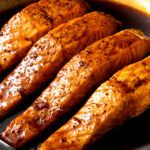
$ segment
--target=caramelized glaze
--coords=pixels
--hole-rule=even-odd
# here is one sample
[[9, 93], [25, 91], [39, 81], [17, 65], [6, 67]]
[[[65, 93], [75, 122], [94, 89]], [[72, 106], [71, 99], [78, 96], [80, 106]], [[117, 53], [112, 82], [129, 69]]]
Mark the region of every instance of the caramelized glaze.
[[86, 13], [89, 8], [89, 7], [86, 3], [82, 2], [79, 0], [42, 0], [40, 1], [32, 4], [23, 9], [22, 11], [18, 13], [9, 20], [7, 24], [6, 23], [0, 32], [0, 73], [4, 72], [5, 70], [14, 65], [18, 63], [26, 54], [34, 43], [41, 37], [49, 31], [60, 24], [77, 17], [81, 16]]
[[[54, 80], [25, 112], [12, 121], [7, 127], [5, 131], [1, 135], [2, 139], [8, 143], [15, 147], [20, 147], [28, 141], [40, 134], [45, 128], [51, 125], [59, 119], [64, 114], [68, 112], [76, 105], [86, 96], [91, 89], [101, 83], [109, 76], [115, 71], [130, 63], [131, 63], [143, 58], [150, 50], [150, 39], [146, 38], [142, 33], [136, 30], [125, 30], [114, 35], [96, 42], [82, 51], [71, 59], [59, 72]], [[57, 138], [49, 144], [44, 144], [40, 150], [54, 149], [61, 149], [60, 142], [65, 140], [65, 138], [59, 138], [63, 135], [59, 134], [57, 141]], [[87, 120], [97, 120], [87, 113], [82, 116], [83, 119]], [[74, 121], [76, 125], [80, 124], [80, 119], [76, 118]], [[69, 142], [68, 147], [70, 146], [75, 148], [73, 142]], [[88, 126], [83, 126], [83, 131], [87, 132]], [[93, 124], [89, 128], [90, 132], [94, 126]], [[73, 128], [71, 132], [74, 132]], [[64, 142], [65, 145], [68, 142]], [[99, 112], [98, 110], [95, 112]], [[84, 139], [84, 135], [82, 138]], [[69, 129], [68, 132], [69, 135]]]
[[100, 86], [89, 99], [83, 107], [63, 126], [59, 129], [46, 140], [37, 150], [58, 150], [62, 149], [77, 150], [81, 150], [87, 148], [87, 146], [103, 136], [107, 132], [113, 128], [121, 124], [130, 117], [134, 117], [142, 113], [149, 107], [150, 103], [149, 99], [150, 95], [150, 57], [148, 57], [141, 61], [126, 67], [115, 74], [107, 81]]
[[24, 97], [34, 92], [41, 87], [43, 83], [53, 78], [62, 66], [72, 57], [77, 53], [82, 50], [87, 46], [99, 39], [115, 33], [120, 25], [115, 19], [110, 16], [97, 12], [93, 12], [81, 17], [73, 20], [65, 24], [63, 24], [54, 29], [47, 34], [38, 41], [34, 45], [23, 60], [13, 72], [8, 75], [0, 85], [0, 119], [4, 116], [20, 103], [21, 103]]

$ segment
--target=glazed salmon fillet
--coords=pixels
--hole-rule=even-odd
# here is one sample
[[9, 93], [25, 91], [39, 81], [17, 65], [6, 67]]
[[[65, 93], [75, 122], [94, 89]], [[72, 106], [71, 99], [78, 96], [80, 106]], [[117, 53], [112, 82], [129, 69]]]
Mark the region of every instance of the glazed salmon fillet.
[[[93, 87], [97, 86], [105, 80], [109, 76], [115, 71], [128, 64], [136, 61], [143, 58], [150, 50], [150, 39], [146, 38], [140, 31], [136, 30], [124, 30], [112, 36], [108, 37], [96, 42], [79, 53], [70, 60], [59, 72], [54, 80], [25, 112], [16, 118], [8, 125], [6, 129], [1, 135], [2, 140], [6, 142], [15, 147], [20, 147], [28, 141], [40, 134], [45, 128], [50, 126], [66, 113], [70, 111], [76, 105], [86, 96]], [[51, 144], [53, 149], [55, 143]]]
[[4, 72], [5, 70], [14, 65], [18, 63], [26, 54], [33, 44], [34, 43], [41, 37], [49, 31], [60, 24], [77, 17], [81, 16], [87, 12], [89, 8], [87, 4], [82, 1], [78, 0], [42, 0], [40, 1], [32, 4], [23, 9], [22, 11], [18, 13], [9, 20], [7, 24], [6, 23], [0, 32], [0, 73]]
[[0, 119], [4, 116], [25, 99], [25, 97], [33, 93], [41, 87], [43, 83], [52, 79], [64, 64], [72, 57], [77, 53], [82, 50], [87, 46], [99, 39], [103, 38], [116, 32], [120, 24], [117, 20], [110, 16], [99, 12], [92, 12], [81, 17], [72, 20], [65, 24], [63, 24], [52, 30], [38, 41], [34, 45], [23, 60], [17, 67], [13, 72], [8, 75], [0, 85]]
[[59, 129], [46, 140], [37, 150], [79, 150], [86, 149], [88, 145], [92, 143], [96, 140], [100, 138], [107, 132], [118, 125], [122, 124], [126, 120], [131, 117], [134, 117], [139, 115], [142, 113], [149, 107], [150, 103], [149, 96], [150, 98], [150, 56], [141, 61], [126, 67], [114, 75], [107, 81], [100, 86], [89, 99], [83, 107], [63, 126]]

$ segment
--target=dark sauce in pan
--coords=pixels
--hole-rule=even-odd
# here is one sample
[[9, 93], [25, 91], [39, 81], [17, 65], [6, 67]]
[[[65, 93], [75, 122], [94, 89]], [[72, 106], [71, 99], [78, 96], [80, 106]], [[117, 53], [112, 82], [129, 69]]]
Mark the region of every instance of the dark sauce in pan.
[[114, 4], [110, 2], [104, 2], [98, 3], [98, 2], [93, 4], [93, 3], [90, 2], [92, 0], [88, 0], [90, 4], [91, 6], [92, 4], [92, 8], [98, 10], [103, 11], [112, 15], [123, 23], [123, 28], [134, 28], [141, 29], [146, 35], [150, 36], [150, 16], [147, 14], [145, 14], [135, 9], [122, 5], [115, 3]]
[[[116, 128], [108, 133], [101, 139], [89, 147], [89, 150], [150, 150], [150, 109], [143, 114], [138, 117], [133, 119], [126, 122], [123, 126]], [[123, 28], [135, 28], [140, 29], [145, 32], [146, 35], [150, 36], [150, 16], [149, 16], [131, 8], [115, 4], [115, 5], [110, 4], [112, 3], [100, 3], [95, 4], [91, 3], [91, 0], [88, 0], [91, 5], [93, 10], [103, 11], [112, 15], [122, 22], [123, 24]], [[79, 108], [83, 105], [83, 103], [79, 105], [73, 110], [73, 111], [67, 114], [55, 124], [51, 127], [49, 128], [37, 138], [26, 145], [25, 147], [21, 148], [21, 150], [35, 150], [38, 145], [46, 139], [52, 133], [68, 120], [71, 116], [76, 113]], [[2, 132], [10, 121], [28, 107], [31, 103], [31, 102], [18, 107], [17, 109], [3, 120], [0, 120], [0, 132]], [[17, 12], [23, 8], [18, 8], [9, 12], [4, 14], [0, 14], [0, 27], [9, 20], [9, 18]], [[13, 67], [9, 70], [4, 74], [0, 76], [1, 80], [15, 67]], [[30, 99], [35, 100], [35, 99], [38, 94], [36, 94], [31, 96]], [[45, 88], [47, 84], [43, 85], [43, 89]], [[93, 89], [92, 88], [91, 93], [95, 90]], [[0, 146], [0, 150], [3, 150], [2, 146], [1, 148]], [[42, 89], [38, 92], [38, 93], [42, 91]]]

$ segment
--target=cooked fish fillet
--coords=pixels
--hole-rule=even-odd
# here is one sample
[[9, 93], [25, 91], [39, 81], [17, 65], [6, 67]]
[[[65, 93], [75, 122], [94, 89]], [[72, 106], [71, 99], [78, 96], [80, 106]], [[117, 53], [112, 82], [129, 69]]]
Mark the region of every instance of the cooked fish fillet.
[[11, 18], [8, 23], [4, 25], [0, 32], [0, 74], [8, 68], [19, 62], [26, 54], [35, 41], [36, 41], [46, 33], [52, 29], [53, 28], [61, 24], [62, 23], [74, 18], [77, 17], [81, 16], [86, 13], [89, 7], [86, 3], [82, 2], [79, 0], [42, 0], [38, 2], [31, 4]]
[[102, 13], [96, 12], [92, 12], [82, 17], [77, 18], [65, 24], [63, 24], [49, 32], [49, 33], [40, 39], [31, 49], [23, 60], [13, 72], [6, 78], [4, 80], [0, 85], [0, 119], [9, 111], [10, 112], [18, 103], [22, 102], [23, 98], [28, 95], [31, 94], [42, 86], [42, 84], [51, 79], [66, 62], [78, 52], [84, 49], [84, 48], [97, 40], [112, 34], [116, 32], [120, 24], [119, 22], [110, 16]]
[[[125, 30], [112, 36], [99, 41], [93, 44], [82, 51], [70, 60], [61, 70], [53, 82], [49, 86], [26, 111], [11, 122], [6, 129], [1, 135], [2, 139], [11, 145], [15, 147], [19, 147], [28, 141], [42, 132], [45, 128], [49, 126], [56, 121], [65, 113], [72, 109], [94, 86], [96, 86], [102, 82], [116, 70], [132, 62], [136, 61], [140, 59], [146, 55], [150, 49], [150, 39], [144, 37], [139, 31], [135, 30]], [[56, 144], [52, 144], [53, 147]]]
[[127, 118], [139, 115], [140, 114], [147, 109], [150, 104], [150, 99], [149, 101], [150, 93], [150, 57], [148, 57], [141, 61], [126, 67], [117, 73], [109, 80], [101, 85], [80, 110], [77, 114], [72, 117], [69, 121], [51, 136], [37, 149], [40, 150], [79, 150], [86, 149], [86, 147], [97, 139], [103, 136], [103, 135], [114, 127], [123, 123]]

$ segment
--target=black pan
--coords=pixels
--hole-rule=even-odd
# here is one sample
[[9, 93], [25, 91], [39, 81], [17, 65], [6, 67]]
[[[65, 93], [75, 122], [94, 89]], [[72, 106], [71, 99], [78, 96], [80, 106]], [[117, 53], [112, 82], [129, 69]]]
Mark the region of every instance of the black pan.
[[[123, 126], [116, 128], [112, 131], [108, 133], [101, 139], [89, 147], [89, 150], [150, 150], [150, 110], [149, 110], [137, 118], [135, 118], [130, 120], [126, 122]], [[98, 4], [93, 3], [89, 0], [89, 2], [91, 5], [93, 10], [96, 10], [103, 11], [112, 15], [118, 19], [123, 22], [124, 26], [123, 28], [135, 28], [140, 29], [145, 32], [146, 35], [150, 36], [150, 16], [147, 15], [135, 10], [128, 7], [121, 6], [109, 4], [110, 3], [96, 3]], [[22, 150], [35, 150], [38, 145], [42, 142], [53, 132], [63, 124], [83, 105], [81, 103], [76, 109], [76, 111], [75, 110], [67, 115], [63, 118], [55, 125], [49, 129], [48, 129], [37, 138], [21, 149]], [[0, 133], [4, 130], [6, 126], [12, 119], [29, 106], [29, 104], [26, 104], [26, 105], [18, 107], [15, 111], [4, 119], [5, 120], [0, 120]], [[14, 14], [22, 8], [17, 8], [19, 9], [12, 10], [11, 12], [2, 14], [0, 17], [0, 26], [1, 26]], [[0, 145], [0, 150], [12, 150], [14, 149], [10, 147], [1, 142]], [[33, 96], [33, 100], [34, 100], [36, 96], [37, 95]]]

